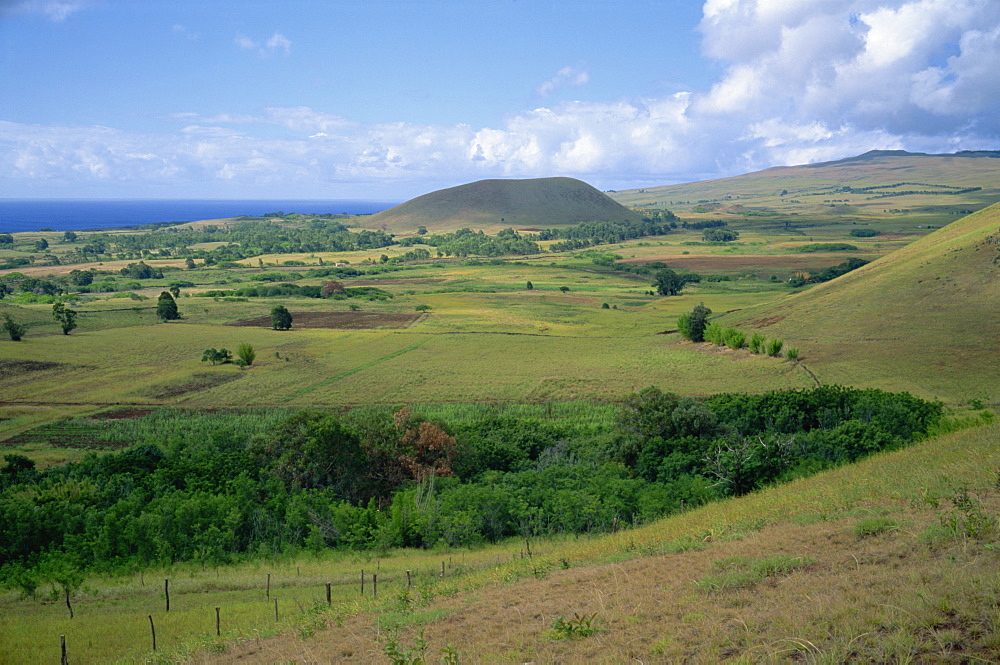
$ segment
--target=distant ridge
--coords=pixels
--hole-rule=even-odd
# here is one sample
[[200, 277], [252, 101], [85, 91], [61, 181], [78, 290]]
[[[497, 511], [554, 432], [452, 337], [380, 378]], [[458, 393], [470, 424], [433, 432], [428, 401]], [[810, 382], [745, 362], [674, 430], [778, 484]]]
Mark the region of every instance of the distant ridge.
[[567, 225], [590, 221], [619, 221], [640, 219], [640, 214], [623, 206], [587, 183], [569, 177], [552, 177], [532, 179], [488, 179], [428, 193], [372, 216], [365, 226], [383, 226], [394, 231], [411, 231], [422, 225], [433, 231], [451, 230], [463, 227], [478, 228], [542, 228]]
[[[966, 158], [1000, 158], [1000, 150], [960, 151], [956, 153], [947, 153], [937, 154], [917, 152], [910, 152], [903, 150], [872, 150], [859, 155], [832, 161], [814, 163], [803, 165], [804, 168], [817, 168], [871, 161], [883, 158], [903, 158], [907, 157], [924, 158], [947, 158], [951, 157]], [[789, 167], [772, 167], [778, 169], [791, 168]]]

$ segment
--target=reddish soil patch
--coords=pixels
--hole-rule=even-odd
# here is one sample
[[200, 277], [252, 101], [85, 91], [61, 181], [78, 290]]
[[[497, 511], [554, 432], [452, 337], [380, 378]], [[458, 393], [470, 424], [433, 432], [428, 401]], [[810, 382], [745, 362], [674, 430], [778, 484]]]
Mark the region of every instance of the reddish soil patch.
[[[341, 312], [304, 312], [292, 313], [293, 323], [293, 328], [358, 329], [391, 328], [397, 329], [409, 327], [418, 321], [423, 315], [418, 313], [386, 312], [371, 312], [359, 311]], [[271, 327], [271, 319], [269, 315], [237, 321], [228, 325], [247, 327]]]

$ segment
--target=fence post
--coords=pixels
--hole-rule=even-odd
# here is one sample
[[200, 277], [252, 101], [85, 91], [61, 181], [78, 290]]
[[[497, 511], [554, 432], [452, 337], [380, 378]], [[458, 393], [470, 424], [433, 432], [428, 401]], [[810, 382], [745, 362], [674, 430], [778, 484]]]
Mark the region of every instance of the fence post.
[[270, 585], [271, 575], [269, 572], [267, 575], [266, 597], [266, 598], [270, 599]]
[[68, 665], [66, 645], [66, 640], [65, 635], [60, 635], [61, 649], [61, 665]]
[[151, 629], [152, 641], [152, 646], [154, 653], [157, 649], [156, 644], [156, 639], [155, 628], [153, 619], [152, 615], [148, 615], [148, 617]]
[[373, 585], [373, 598], [377, 600], [377, 573], [373, 573], [372, 577]]
[[169, 583], [169, 579], [165, 579], [164, 582], [165, 596], [166, 608], [166, 612], [170, 611]]
[[365, 578], [363, 569], [361, 569], [360, 587], [360, 591], [362, 596], [364, 595], [364, 584]]
[[275, 621], [277, 622], [279, 619], [278, 604], [278, 600], [275, 596], [274, 601]]
[[331, 582], [327, 582], [325, 585], [326, 593], [326, 600], [328, 604], [328, 605], [332, 604], [331, 593]]
[[215, 607], [216, 619], [216, 626], [217, 636], [221, 636], [220, 608], [221, 607]]
[[412, 586], [411, 581], [411, 572], [410, 570], [406, 570], [407, 582], [407, 586], [408, 590]]

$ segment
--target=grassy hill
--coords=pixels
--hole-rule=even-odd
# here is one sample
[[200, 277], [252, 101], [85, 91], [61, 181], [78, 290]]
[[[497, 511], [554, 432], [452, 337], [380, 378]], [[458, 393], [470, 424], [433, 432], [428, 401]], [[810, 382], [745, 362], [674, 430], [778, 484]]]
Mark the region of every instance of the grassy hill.
[[1000, 374], [995, 355], [1000, 339], [1000, 203], [958, 221], [842, 277], [773, 303], [746, 309], [730, 315], [729, 322], [797, 340], [806, 356], [802, 359], [825, 383], [903, 389], [922, 396], [1000, 402]]
[[735, 177], [609, 193], [613, 198], [624, 205], [653, 209], [666, 208], [685, 218], [698, 217], [743, 220], [756, 226], [784, 226], [786, 222], [812, 226], [822, 220], [862, 224], [876, 224], [875, 228], [897, 229], [906, 226], [940, 226], [1000, 200], [1000, 152], [988, 151], [933, 155], [895, 151], [872, 151], [862, 155], [832, 162], [774, 168]]
[[639, 214], [617, 203], [605, 194], [583, 182], [572, 178], [555, 177], [532, 179], [498, 179], [484, 180], [429, 193], [372, 216], [362, 223], [371, 228], [385, 227], [394, 232], [414, 232], [421, 225], [436, 233], [465, 227], [477, 229], [526, 228], [545, 228], [589, 221], [615, 221], [639, 218]]

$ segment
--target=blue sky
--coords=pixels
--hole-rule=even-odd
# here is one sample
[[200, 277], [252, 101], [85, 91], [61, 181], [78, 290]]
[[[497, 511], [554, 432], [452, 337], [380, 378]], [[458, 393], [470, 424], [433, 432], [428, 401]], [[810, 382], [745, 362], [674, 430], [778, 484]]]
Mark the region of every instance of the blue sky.
[[483, 178], [565, 175], [581, 178], [602, 189], [621, 189], [733, 175], [772, 166], [835, 159], [882, 147], [934, 152], [1000, 147], [1000, 3], [995, 0], [547, 0], [452, 0], [229, 2], [163, 0], [0, 0], [0, 197], [229, 198], [368, 198], [396, 200]]

